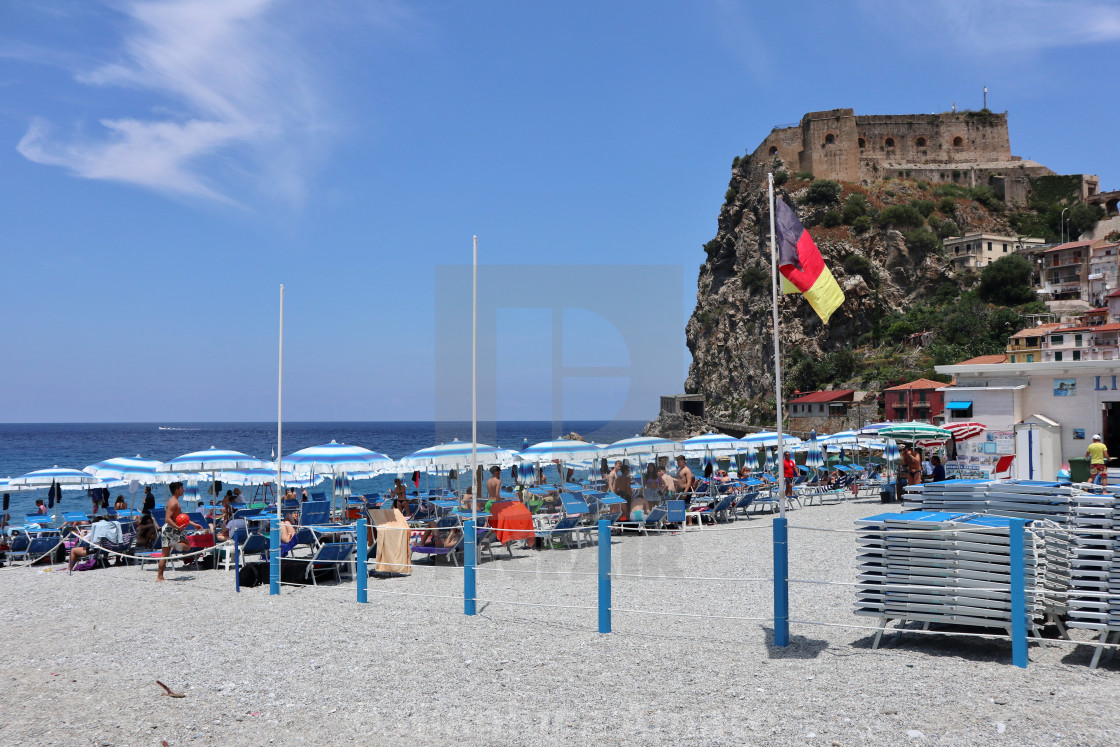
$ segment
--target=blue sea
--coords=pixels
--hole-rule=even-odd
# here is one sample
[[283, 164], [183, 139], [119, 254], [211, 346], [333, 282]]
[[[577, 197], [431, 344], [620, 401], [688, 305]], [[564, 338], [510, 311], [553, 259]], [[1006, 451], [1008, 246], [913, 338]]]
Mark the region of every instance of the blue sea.
[[[274, 458], [278, 432], [276, 423], [162, 423], [0, 424], [0, 477], [14, 477], [39, 469], [57, 466], [79, 469], [109, 458], [138, 455], [161, 461], [214, 446], [239, 451], [264, 459]], [[284, 423], [282, 447], [285, 455], [302, 448], [336, 441], [360, 446], [399, 458], [433, 445], [457, 439], [470, 442], [471, 428], [470, 422], [339, 422], [305, 423]], [[507, 421], [479, 423], [479, 442], [514, 449], [521, 448], [526, 439], [530, 445], [575, 431], [591, 442], [608, 443], [639, 434], [645, 421], [575, 421], [556, 424], [550, 421]], [[17, 525], [25, 514], [33, 513], [35, 498], [46, 498], [46, 490], [11, 492], [8, 512]], [[353, 483], [353, 492], [375, 492], [387, 489], [395, 474]], [[83, 510], [89, 507], [84, 491], [65, 490], [63, 510]], [[126, 487], [113, 490], [131, 499]], [[162, 502], [162, 487], [156, 489], [157, 499]], [[329, 482], [315, 489], [329, 489]]]

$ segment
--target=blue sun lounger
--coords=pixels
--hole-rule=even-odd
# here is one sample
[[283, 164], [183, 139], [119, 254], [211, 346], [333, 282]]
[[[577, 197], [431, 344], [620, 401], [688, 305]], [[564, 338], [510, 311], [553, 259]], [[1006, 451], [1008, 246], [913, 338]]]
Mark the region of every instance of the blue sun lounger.
[[[411, 552], [426, 555], [434, 562], [436, 556], [443, 556], [448, 557], [451, 562], [457, 565], [457, 560], [454, 552], [458, 545], [454, 547], [442, 547], [418, 545], [411, 547]], [[453, 514], [448, 516], [443, 517], [437, 521], [435, 529], [442, 530], [441, 533], [449, 532], [461, 526], [460, 518]]]
[[342, 569], [356, 552], [356, 542], [340, 542], [338, 543], [327, 543], [320, 546], [315, 553], [307, 562], [307, 568], [305, 572], [305, 579], [309, 576], [313, 584], [317, 586], [317, 578], [320, 572], [329, 572], [334, 573], [337, 580], [342, 582]]

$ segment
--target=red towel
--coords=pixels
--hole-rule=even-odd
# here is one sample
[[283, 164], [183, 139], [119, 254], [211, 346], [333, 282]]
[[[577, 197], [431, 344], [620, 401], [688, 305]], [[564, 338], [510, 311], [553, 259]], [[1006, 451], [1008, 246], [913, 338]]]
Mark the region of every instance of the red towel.
[[495, 531], [499, 543], [503, 544], [518, 540], [528, 540], [531, 546], [535, 541], [535, 532], [532, 515], [526, 506], [517, 501], [494, 502], [491, 507], [491, 515], [489, 519], [489, 524]]

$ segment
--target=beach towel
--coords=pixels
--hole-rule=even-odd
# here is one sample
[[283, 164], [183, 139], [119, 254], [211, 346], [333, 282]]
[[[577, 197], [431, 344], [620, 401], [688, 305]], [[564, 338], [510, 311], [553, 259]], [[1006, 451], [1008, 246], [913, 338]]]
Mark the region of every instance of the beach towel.
[[503, 545], [516, 540], [528, 540], [530, 547], [535, 541], [535, 530], [531, 513], [527, 507], [518, 501], [502, 501], [493, 504], [489, 524], [495, 531], [498, 542]]
[[397, 508], [389, 509], [369, 509], [369, 515], [377, 530], [377, 541], [374, 571], [382, 573], [411, 573], [411, 555], [409, 526], [402, 513]]

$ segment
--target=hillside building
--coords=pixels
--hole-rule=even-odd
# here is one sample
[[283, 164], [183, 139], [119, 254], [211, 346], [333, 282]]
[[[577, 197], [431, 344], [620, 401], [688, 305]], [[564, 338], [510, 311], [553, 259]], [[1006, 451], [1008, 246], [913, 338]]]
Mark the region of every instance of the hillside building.
[[946, 383], [922, 378], [914, 381], [888, 388], [884, 392], [884, 401], [885, 417], [890, 420], [899, 421], [909, 421], [938, 422], [944, 411], [944, 400], [940, 389], [944, 388]]
[[1025, 237], [1022, 238], [983, 233], [973, 233], [962, 236], [943, 239], [944, 249], [954, 270], [973, 269], [982, 268], [1004, 256], [1031, 248], [1038, 248], [1046, 244], [1045, 239]]

